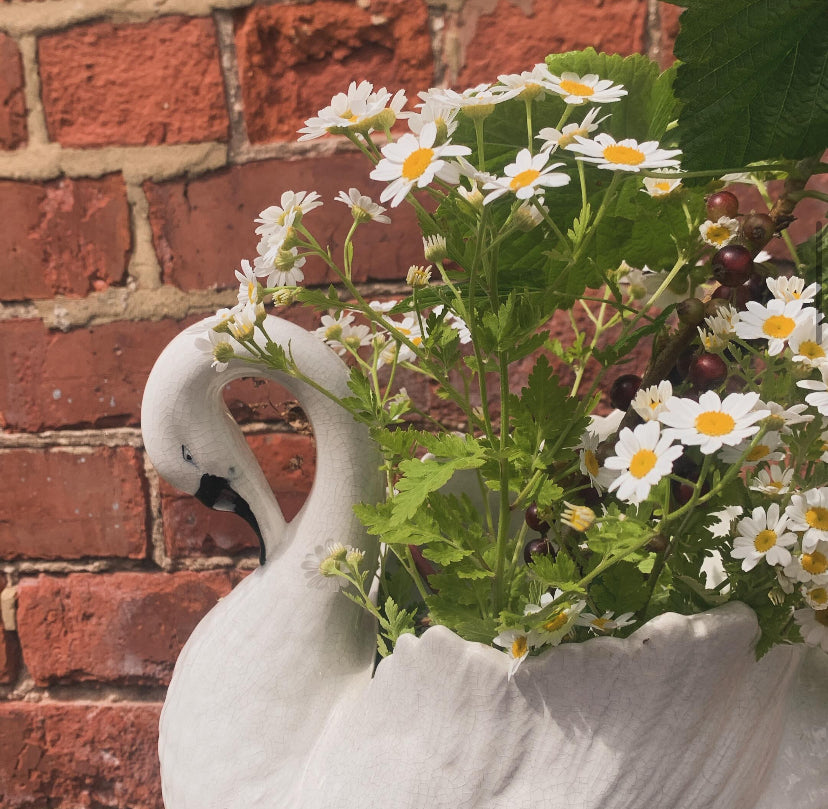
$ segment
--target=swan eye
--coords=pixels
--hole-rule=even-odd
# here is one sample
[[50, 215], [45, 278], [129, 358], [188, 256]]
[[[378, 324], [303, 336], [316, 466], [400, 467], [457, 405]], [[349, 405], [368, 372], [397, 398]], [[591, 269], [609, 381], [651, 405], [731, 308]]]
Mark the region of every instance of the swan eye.
[[188, 463], [195, 465], [194, 459], [191, 453], [186, 445], [182, 445], [181, 450], [183, 459]]

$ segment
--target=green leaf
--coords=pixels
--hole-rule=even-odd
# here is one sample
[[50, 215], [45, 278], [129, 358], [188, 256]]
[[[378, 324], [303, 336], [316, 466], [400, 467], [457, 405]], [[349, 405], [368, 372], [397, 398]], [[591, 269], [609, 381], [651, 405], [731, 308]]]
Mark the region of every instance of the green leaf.
[[573, 560], [564, 553], [560, 553], [554, 560], [549, 556], [535, 556], [533, 563], [529, 566], [532, 577], [542, 582], [545, 587], [554, 587], [566, 591], [579, 591], [580, 589], [577, 584], [581, 577]]
[[624, 562], [620, 562], [606, 570], [590, 589], [590, 594], [595, 601], [599, 611], [611, 610], [617, 613], [632, 611], [636, 612], [647, 603], [648, 591], [645, 585], [645, 576], [637, 569], [636, 565]]
[[686, 7], [674, 49], [680, 63], [673, 90], [684, 105], [678, 119], [677, 139], [683, 152], [682, 165], [685, 170], [738, 168], [752, 162], [775, 158], [799, 159], [819, 153], [826, 147], [828, 127], [828, 37], [826, 33], [826, 6], [824, 0], [681, 0], [678, 4]]

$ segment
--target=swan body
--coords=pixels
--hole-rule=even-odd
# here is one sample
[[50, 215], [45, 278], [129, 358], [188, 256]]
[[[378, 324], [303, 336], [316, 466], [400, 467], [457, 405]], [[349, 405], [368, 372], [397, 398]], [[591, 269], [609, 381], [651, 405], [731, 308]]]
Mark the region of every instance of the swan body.
[[[625, 639], [604, 638], [564, 645], [525, 661], [513, 679], [507, 682], [508, 657], [496, 649], [463, 640], [444, 627], [431, 627], [421, 638], [402, 636], [394, 653], [374, 668], [374, 624], [339, 592], [310, 588], [302, 563], [315, 546], [332, 539], [363, 549], [369, 558], [377, 549], [353, 517], [351, 505], [382, 496], [379, 459], [366, 430], [312, 387], [273, 373], [273, 378], [296, 394], [311, 421], [317, 441], [317, 476], [307, 502], [293, 521], [286, 523], [260, 469], [220, 400], [221, 386], [251, 369], [238, 360], [218, 375], [193, 342], [205, 326], [199, 324], [178, 336], [159, 357], [145, 391], [142, 420], [147, 450], [158, 472], [176, 486], [245, 515], [259, 530], [265, 562], [200, 622], [178, 659], [161, 718], [159, 752], [166, 809], [559, 809], [771, 809], [782, 806], [816, 809], [828, 808], [828, 656], [796, 647], [777, 647], [756, 663], [753, 648], [758, 632], [754, 612], [737, 603], [695, 616], [661, 615]], [[287, 347], [305, 373], [339, 395], [347, 394], [345, 365], [320, 340], [291, 323], [269, 316], [266, 326], [272, 340]]]

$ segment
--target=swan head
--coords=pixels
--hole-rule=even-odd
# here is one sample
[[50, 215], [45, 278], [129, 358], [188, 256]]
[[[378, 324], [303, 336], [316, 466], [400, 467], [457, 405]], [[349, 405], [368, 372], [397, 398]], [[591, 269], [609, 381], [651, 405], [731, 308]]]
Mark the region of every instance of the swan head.
[[221, 396], [221, 389], [231, 380], [250, 373], [241, 361], [221, 374], [212, 369], [208, 356], [195, 342], [214, 321], [207, 319], [183, 331], [162, 352], [151, 371], [144, 393], [141, 412], [142, 433], [147, 454], [158, 473], [174, 487], [197, 498], [210, 508], [236, 513], [248, 522], [256, 533], [260, 544], [260, 560], [263, 564], [267, 557], [268, 535], [275, 538], [283, 524], [281, 513], [272, 492], [244, 438], [228, 411]]

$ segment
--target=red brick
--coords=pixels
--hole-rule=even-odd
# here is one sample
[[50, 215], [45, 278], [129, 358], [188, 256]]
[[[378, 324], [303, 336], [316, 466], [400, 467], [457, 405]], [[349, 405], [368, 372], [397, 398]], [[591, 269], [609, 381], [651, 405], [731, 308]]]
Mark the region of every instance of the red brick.
[[80, 296], [124, 281], [131, 247], [130, 218], [123, 177], [115, 174], [96, 179], [63, 179], [39, 184], [0, 180], [0, 255], [4, 255], [4, 270], [0, 279], [0, 300], [21, 300], [51, 297], [57, 294]]
[[459, 40], [463, 61], [454, 84], [461, 88], [496, 79], [498, 74], [527, 70], [551, 53], [558, 53], [593, 46], [597, 51], [628, 54], [643, 50], [647, 11], [647, 4], [638, 0], [558, 0], [554, 2], [517, 3], [512, 0], [499, 0], [492, 12], [490, 0], [472, 0], [463, 4], [462, 11], [449, 27], [449, 35]]
[[19, 51], [14, 41], [8, 35], [0, 33], [0, 149], [14, 149], [24, 144], [27, 139], [27, 133], [22, 64]]
[[[384, 186], [368, 179], [371, 167], [359, 154], [339, 154], [334, 156], [287, 161], [270, 160], [237, 166], [192, 180], [177, 180], [159, 184], [145, 182], [156, 251], [162, 264], [164, 281], [186, 290], [215, 287], [224, 288], [238, 286], [233, 271], [243, 258], [253, 259], [256, 255], [255, 219], [264, 208], [278, 203], [283, 190], [317, 190], [326, 204], [308, 214], [303, 222], [322, 245], [329, 244], [337, 260], [341, 261], [341, 247], [353, 220], [347, 206], [333, 201], [339, 191], [354, 186], [376, 199]], [[403, 280], [410, 264], [423, 264], [422, 242], [414, 213], [409, 205], [391, 211], [392, 224], [367, 223], [357, 231], [354, 276], [356, 280], [381, 279]], [[334, 280], [322, 261], [309, 259], [304, 268], [306, 285]]]
[[[245, 550], [259, 549], [257, 536], [245, 522], [235, 515], [206, 508], [194, 498], [180, 494], [165, 483], [162, 487], [162, 510], [167, 553], [174, 557], [197, 555], [235, 554]], [[286, 433], [248, 435], [247, 439], [272, 487], [286, 519], [292, 520], [304, 501], [313, 479], [315, 468], [315, 452], [312, 440], [309, 436]]]
[[160, 703], [139, 703], [129, 702], [113, 704], [47, 702], [37, 703], [6, 702], [0, 705], [0, 804], [6, 809], [37, 809], [48, 806], [57, 809], [163, 809], [157, 758], [157, 728], [161, 707]]
[[661, 32], [660, 53], [660, 63], [663, 69], [669, 67], [675, 59], [673, 50], [680, 25], [679, 18], [685, 9], [662, 1], [658, 6]]
[[43, 103], [50, 137], [66, 146], [141, 145], [170, 144], [227, 139], [228, 121], [215, 28], [212, 19], [171, 16], [140, 24], [119, 25], [101, 21], [42, 36], [38, 41]]
[[404, 87], [410, 97], [434, 84], [434, 72], [426, 3], [422, 0], [400, 3], [393, 0], [371, 0], [361, 3], [319, 0], [310, 5], [285, 5], [255, 6], [237, 14], [236, 44], [248, 134], [251, 141], [294, 140], [298, 129], [321, 108], [327, 106], [335, 93], [345, 91], [351, 81], [369, 80], [378, 88], [384, 86], [392, 93]]
[[118, 322], [64, 333], [47, 330], [39, 320], [18, 320], [0, 322], [0, 425], [12, 430], [35, 432], [53, 428], [84, 427], [138, 426], [140, 417], [140, 403], [149, 371], [163, 348], [190, 321]]
[[187, 572], [173, 574], [120, 572], [105, 575], [79, 573], [60, 578], [43, 575], [22, 579], [19, 585], [18, 632], [24, 661], [35, 682], [40, 686], [61, 682], [110, 682], [136, 684], [167, 684], [175, 661], [184, 643], [200, 620], [241, 577], [237, 571]]
[[5, 482], [0, 491], [0, 513], [7, 516], [0, 524], [0, 559], [76, 559], [86, 557], [114, 557], [144, 558], [147, 550], [147, 488], [143, 473], [143, 457], [141, 451], [130, 447], [98, 447], [83, 452], [54, 449], [12, 449], [0, 452], [0, 477]]

